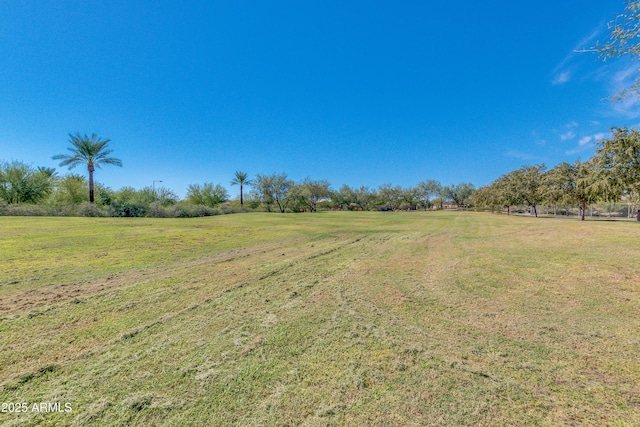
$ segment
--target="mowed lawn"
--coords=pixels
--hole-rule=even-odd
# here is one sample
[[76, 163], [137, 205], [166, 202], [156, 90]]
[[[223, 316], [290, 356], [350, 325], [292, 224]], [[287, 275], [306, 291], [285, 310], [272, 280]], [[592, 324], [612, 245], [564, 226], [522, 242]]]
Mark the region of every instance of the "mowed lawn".
[[[559, 425], [640, 426], [640, 224], [633, 222], [582, 221], [454, 212], [337, 212], [310, 214], [238, 214], [197, 219], [123, 219], [0, 217], [0, 402], [28, 404], [28, 412], [0, 412], [0, 425], [186, 426], [217, 425], [442, 425]], [[31, 405], [41, 402], [68, 404], [72, 412], [35, 413]]]

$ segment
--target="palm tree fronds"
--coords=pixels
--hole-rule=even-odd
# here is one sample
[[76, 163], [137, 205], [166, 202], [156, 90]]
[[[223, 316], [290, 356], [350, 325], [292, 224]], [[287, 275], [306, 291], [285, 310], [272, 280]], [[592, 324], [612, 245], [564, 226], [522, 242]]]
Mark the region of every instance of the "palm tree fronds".
[[108, 139], [101, 140], [95, 132], [91, 136], [85, 135], [81, 135], [78, 131], [74, 134], [69, 134], [69, 142], [72, 146], [67, 148], [73, 155], [61, 154], [53, 156], [53, 160], [61, 160], [60, 166], [67, 166], [71, 169], [82, 164], [86, 164], [89, 174], [89, 181], [90, 203], [94, 202], [93, 174], [95, 166], [99, 168], [101, 164], [108, 164], [118, 166], [122, 166], [122, 160], [108, 156], [114, 151], [106, 148], [108, 144], [112, 140]]

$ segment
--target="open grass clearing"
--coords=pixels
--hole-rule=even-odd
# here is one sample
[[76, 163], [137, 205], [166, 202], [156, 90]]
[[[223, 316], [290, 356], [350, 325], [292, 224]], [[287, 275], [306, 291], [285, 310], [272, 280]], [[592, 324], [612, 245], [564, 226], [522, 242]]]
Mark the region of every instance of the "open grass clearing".
[[244, 214], [195, 219], [0, 218], [0, 386], [1, 402], [71, 402], [72, 413], [0, 413], [1, 425], [403, 425], [640, 425], [640, 273], [640, 225], [629, 223], [544, 219], [455, 212], [375, 213], [337, 212], [304, 215]]

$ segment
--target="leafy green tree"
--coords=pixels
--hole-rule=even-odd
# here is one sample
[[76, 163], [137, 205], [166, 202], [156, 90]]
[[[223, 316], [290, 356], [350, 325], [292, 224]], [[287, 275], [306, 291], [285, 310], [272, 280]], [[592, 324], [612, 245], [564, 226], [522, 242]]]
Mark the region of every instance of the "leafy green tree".
[[399, 186], [395, 186], [389, 183], [387, 183], [380, 186], [377, 192], [380, 203], [390, 209], [395, 210], [399, 209], [401, 204], [403, 200], [403, 189]]
[[251, 189], [246, 195], [245, 201], [247, 204], [251, 209], [256, 209], [260, 207], [261, 203], [261, 198], [259, 192], [254, 189]]
[[112, 207], [114, 216], [125, 217], [141, 217], [146, 215], [149, 204], [149, 200], [143, 196], [134, 188], [129, 186], [125, 186], [116, 191], [109, 194], [108, 204]]
[[493, 213], [496, 207], [501, 207], [500, 199], [492, 184], [478, 188], [473, 194], [472, 199], [474, 206], [484, 208], [491, 208]]
[[417, 187], [408, 187], [402, 189], [402, 199], [401, 208], [406, 209], [413, 208], [415, 209], [419, 203], [419, 199]]
[[294, 184], [293, 181], [289, 180], [286, 173], [266, 175], [258, 174], [254, 182], [254, 188], [258, 193], [262, 202], [266, 206], [268, 211], [271, 211], [271, 207], [275, 203], [281, 213], [285, 212], [290, 202], [293, 195], [289, 191]]
[[445, 197], [453, 201], [457, 206], [462, 207], [466, 206], [470, 201], [470, 199], [475, 190], [475, 186], [471, 183], [462, 183], [445, 187]]
[[330, 195], [331, 200], [333, 203], [333, 205], [340, 208], [340, 210], [347, 209], [352, 210], [355, 198], [353, 189], [345, 184], [338, 190], [332, 191]]
[[[525, 203], [533, 207], [532, 202], [536, 206], [542, 198], [543, 191], [540, 189], [542, 179], [539, 175], [540, 171], [544, 166], [539, 166], [535, 167], [525, 166], [525, 167], [512, 171], [501, 176], [489, 185], [482, 188], [482, 192], [472, 195], [473, 200], [481, 206], [488, 207], [497, 207], [506, 208], [508, 216], [510, 215], [511, 207]], [[537, 215], [537, 209], [534, 209]]]
[[377, 195], [366, 186], [362, 186], [359, 188], [352, 188], [347, 185], [343, 185], [338, 192], [333, 192], [331, 196], [332, 200], [342, 208], [346, 208], [350, 210], [359, 209], [363, 211], [368, 210], [374, 205]]
[[146, 187], [142, 190], [151, 191], [154, 197], [154, 203], [158, 203], [162, 206], [170, 206], [176, 204], [179, 200], [179, 196], [172, 190], [166, 187], [163, 186], [154, 188]]
[[240, 204], [243, 205], [243, 188], [244, 186], [248, 186], [253, 184], [253, 181], [248, 178], [248, 174], [246, 172], [242, 172], [236, 171], [233, 180], [231, 181], [231, 185], [239, 185], [240, 187]]
[[317, 208], [318, 202], [324, 199], [328, 199], [331, 195], [331, 191], [329, 182], [325, 180], [311, 180], [310, 178], [306, 178], [303, 182], [298, 185], [299, 189], [299, 194], [300, 200], [304, 206], [309, 208], [310, 212], [317, 212]]
[[95, 133], [90, 136], [86, 135], [81, 135], [79, 132], [75, 134], [69, 134], [69, 142], [72, 146], [68, 148], [72, 155], [66, 154], [61, 154], [53, 156], [53, 160], [62, 160], [59, 166], [67, 166], [71, 169], [79, 165], [87, 165], [87, 169], [89, 173], [89, 199], [90, 203], [94, 203], [94, 172], [96, 167], [100, 168], [101, 164], [108, 164], [122, 167], [121, 160], [109, 156], [113, 150], [107, 148], [108, 143], [112, 141], [108, 139], [102, 140]]
[[56, 205], [72, 205], [79, 204], [83, 202], [88, 202], [89, 198], [86, 192], [87, 184], [85, 177], [77, 174], [71, 174], [60, 178], [57, 182], [56, 188], [52, 196], [52, 202]]
[[619, 200], [622, 195], [632, 196], [640, 194], [640, 133], [637, 129], [617, 128], [612, 129], [613, 139], [599, 141], [594, 158], [596, 179], [594, 184], [605, 199], [613, 201]]
[[370, 210], [374, 206], [378, 196], [375, 190], [371, 190], [366, 186], [362, 186], [355, 190], [354, 191], [354, 195], [355, 197], [354, 202], [361, 210], [366, 211]]
[[299, 184], [292, 182], [286, 194], [286, 208], [294, 212], [304, 212], [308, 207], [304, 193], [304, 189], [301, 184]]
[[496, 200], [500, 206], [507, 209], [507, 215], [510, 215], [511, 207], [524, 203], [517, 188], [516, 174], [515, 172], [511, 172], [500, 177], [492, 186], [495, 193]]
[[585, 220], [585, 213], [587, 205], [595, 202], [599, 196], [595, 186], [595, 179], [594, 168], [592, 162], [582, 162], [578, 160], [573, 165], [565, 162], [558, 165], [546, 172], [544, 177], [546, 193], [551, 195], [551, 200], [568, 204], [580, 204], [581, 220]]
[[133, 187], [129, 186], [125, 186], [116, 191], [113, 197], [114, 202], [118, 204], [131, 204], [139, 202], [138, 197], [137, 190]]
[[164, 207], [173, 205], [177, 203], [179, 198], [173, 191], [166, 187], [157, 187], [147, 186], [138, 190], [132, 187], [124, 187], [114, 194], [112, 205], [117, 206], [134, 205], [142, 208], [146, 210], [153, 204], [157, 204]]
[[439, 209], [442, 210], [448, 189], [447, 186], [440, 186], [437, 193], [437, 197], [438, 198], [434, 199], [434, 203], [439, 203]]
[[554, 215], [557, 215], [557, 206], [560, 205], [566, 204], [567, 196], [563, 174], [558, 169], [560, 165], [557, 166], [547, 171], [543, 175], [543, 199], [545, 204], [552, 205], [554, 210]]
[[523, 202], [533, 209], [535, 217], [538, 217], [537, 207], [544, 199], [544, 192], [542, 174], [545, 169], [545, 165], [538, 165], [534, 166], [524, 166], [517, 170], [510, 173], [510, 186], [509, 191], [514, 192], [510, 195], [514, 200], [518, 200]]
[[419, 183], [416, 188], [417, 192], [417, 197], [426, 211], [429, 208], [431, 200], [438, 196], [442, 191], [442, 186], [440, 182], [436, 180], [428, 180]]
[[45, 168], [34, 169], [34, 168], [21, 162], [13, 161], [14, 162], [0, 164], [0, 198], [10, 204], [27, 203], [36, 203], [40, 202], [50, 195], [53, 189], [55, 171]]
[[203, 185], [189, 185], [187, 191], [187, 199], [189, 203], [211, 207], [215, 207], [229, 199], [229, 195], [226, 189], [219, 184], [214, 185], [211, 183], [206, 183]]
[[57, 178], [57, 173], [55, 168], [42, 167], [38, 167], [37, 170], [40, 173], [44, 176], [48, 178], [54, 179]]

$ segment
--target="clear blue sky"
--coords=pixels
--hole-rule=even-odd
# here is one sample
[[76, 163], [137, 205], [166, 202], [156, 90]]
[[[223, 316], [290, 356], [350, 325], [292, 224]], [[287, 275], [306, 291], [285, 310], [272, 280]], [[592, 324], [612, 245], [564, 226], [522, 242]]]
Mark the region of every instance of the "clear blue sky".
[[[88, 1], [2, 1], [0, 17], [0, 160], [19, 160], [35, 166], [58, 167], [52, 156], [67, 151], [69, 133], [94, 133], [112, 140], [113, 155], [123, 160], [124, 168], [106, 166], [96, 172], [96, 180], [115, 189], [127, 185], [140, 188], [159, 180], [183, 197], [189, 184], [222, 183], [235, 196], [239, 190], [229, 185], [235, 171], [262, 173], [287, 172], [292, 179], [326, 179], [337, 189], [343, 184], [377, 186], [387, 182], [408, 187], [428, 178], [447, 184], [470, 181], [479, 186], [525, 164], [553, 164], [591, 156], [595, 139], [608, 135], [611, 126], [637, 126], [640, 109], [633, 101], [618, 105], [604, 100], [629, 82], [638, 66], [625, 61], [601, 62], [595, 54], [572, 52], [606, 38], [608, 22], [624, 9], [625, 0], [578, 0], [344, 1]], [[87, 173], [79, 167], [71, 172]]]

